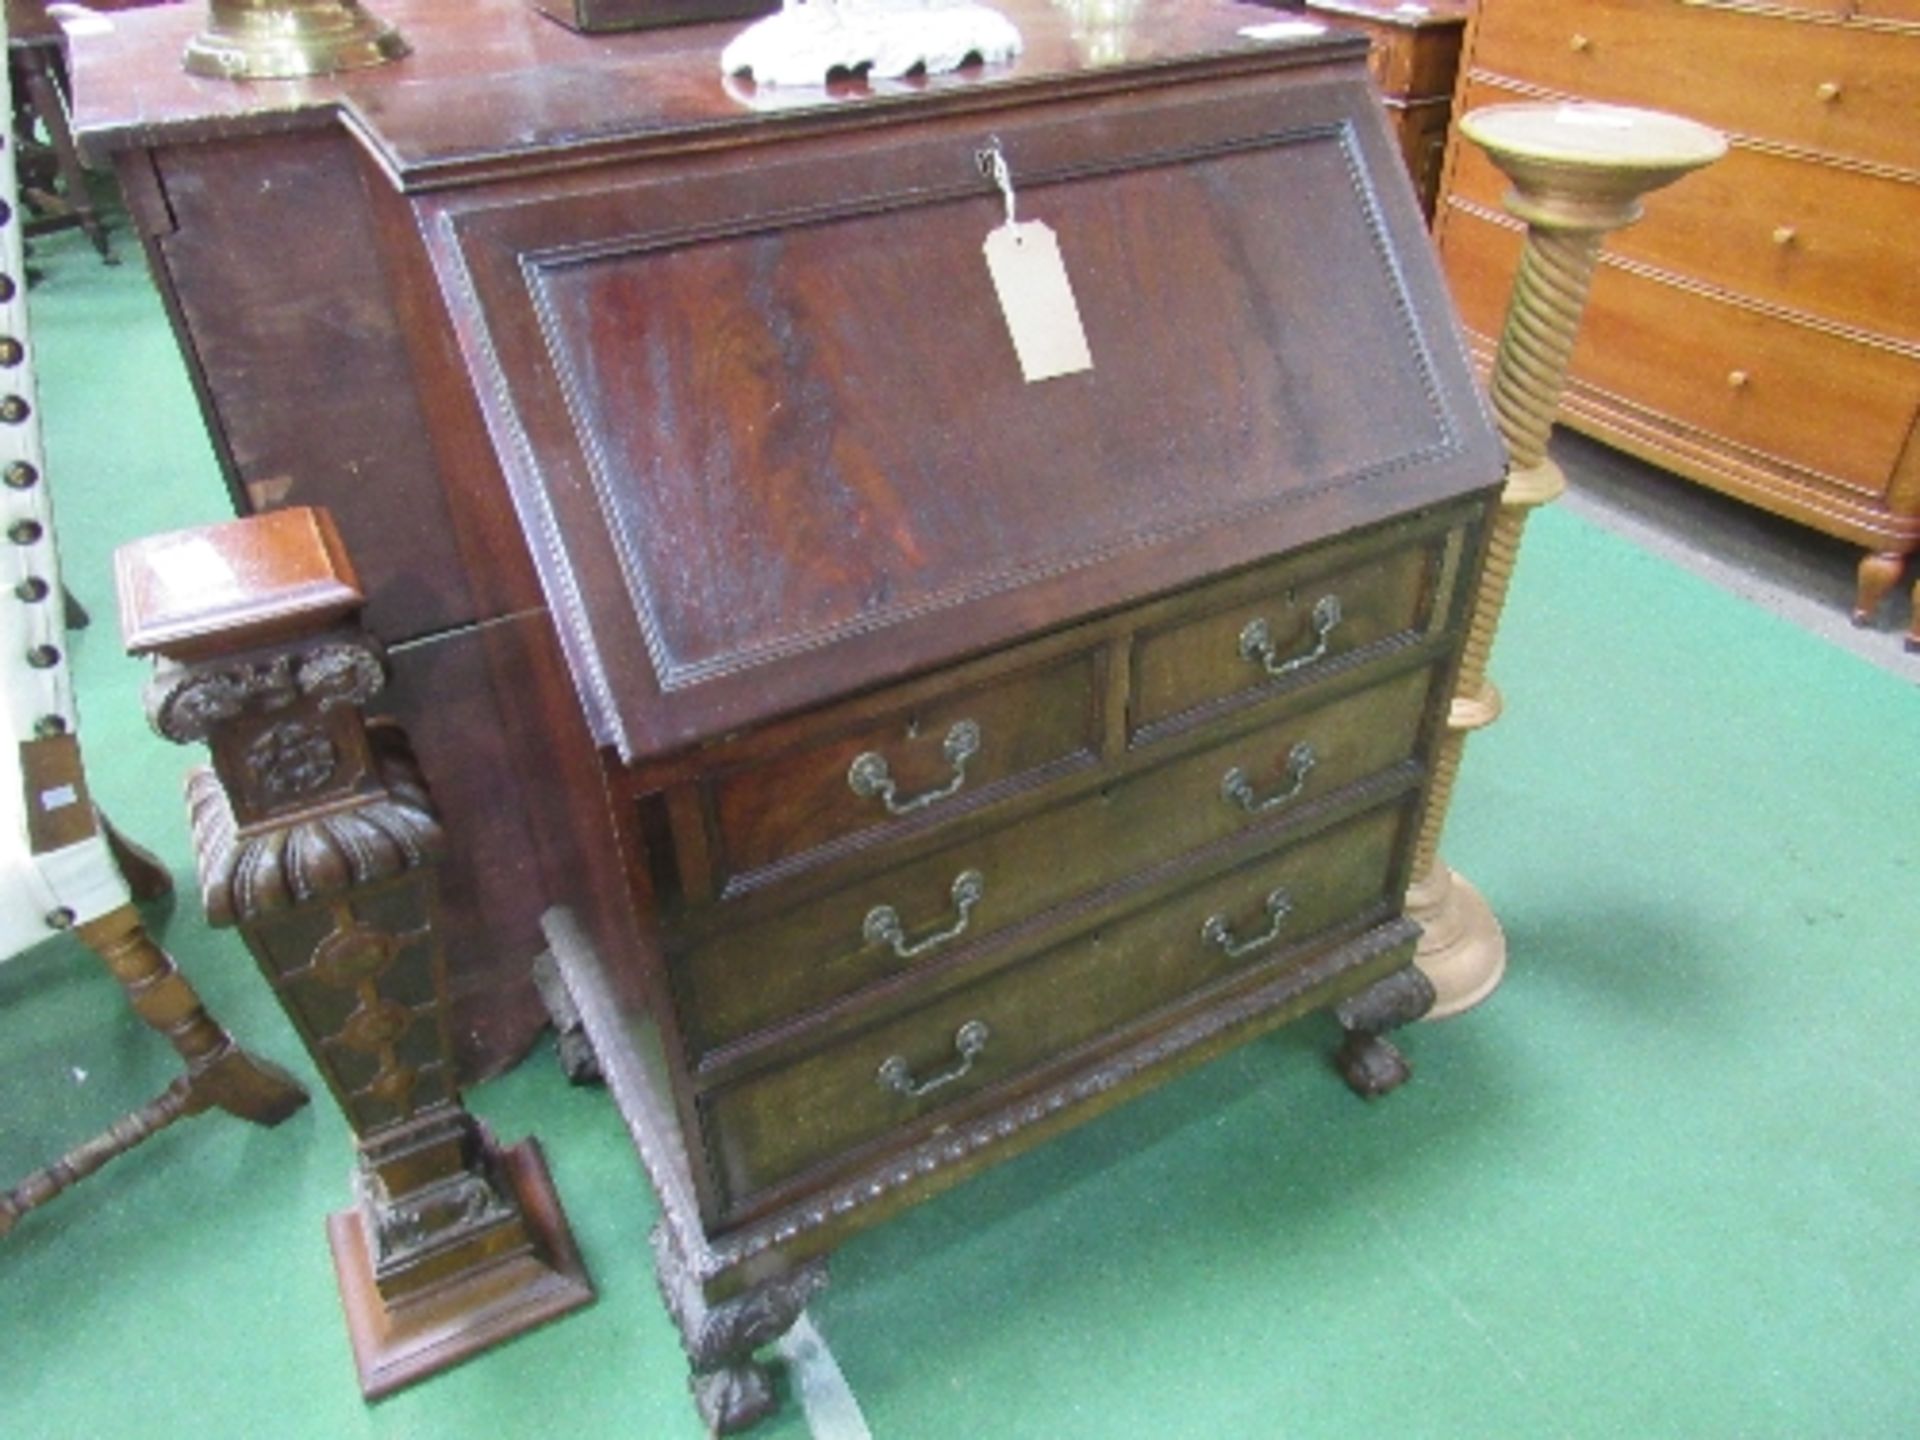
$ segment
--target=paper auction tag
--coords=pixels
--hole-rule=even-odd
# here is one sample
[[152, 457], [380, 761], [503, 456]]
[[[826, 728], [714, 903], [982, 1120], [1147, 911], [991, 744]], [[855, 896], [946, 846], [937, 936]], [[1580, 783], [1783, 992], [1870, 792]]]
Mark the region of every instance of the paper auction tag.
[[1026, 221], [1005, 224], [989, 232], [983, 249], [997, 297], [1027, 384], [1088, 370], [1094, 366], [1055, 232], [1042, 222]]

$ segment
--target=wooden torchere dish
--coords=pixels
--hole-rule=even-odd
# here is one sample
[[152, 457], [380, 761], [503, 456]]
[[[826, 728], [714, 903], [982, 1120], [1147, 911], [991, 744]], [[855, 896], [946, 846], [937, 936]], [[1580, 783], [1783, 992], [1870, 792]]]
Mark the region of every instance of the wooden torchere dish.
[[[455, 844], [445, 866], [449, 931], [525, 948], [454, 980], [454, 1015], [517, 1038], [532, 953], [552, 953], [664, 1206], [653, 1246], [709, 1425], [735, 1430], [766, 1412], [773, 1394], [752, 1352], [793, 1321], [841, 1239], [1226, 1048], [1314, 1010], [1335, 1015], [1348, 1081], [1375, 1095], [1407, 1073], [1385, 1033], [1431, 1003], [1401, 904], [1503, 466], [1357, 36], [1256, 43], [1240, 33], [1260, 12], [1198, 0], [1142, 6], [1089, 57], [1065, 14], [1034, 0], [1004, 6], [1027, 40], [1016, 64], [894, 84], [759, 93], [717, 75], [728, 26], [584, 40], [504, 0], [400, 0], [380, 8], [416, 47], [407, 61], [308, 88], [291, 108], [181, 80], [156, 66], [182, 22], [154, 11], [75, 57], [104, 98], [81, 122], [127, 183], [250, 506], [324, 499], [365, 577], [367, 623], [394, 656], [393, 697]], [[981, 251], [1008, 204], [981, 164], [1000, 154], [1021, 213], [1057, 233], [1093, 369], [1026, 384]], [[298, 389], [262, 384], [258, 362], [291, 334], [314, 338]], [[286, 327], [237, 324], [242, 292]]]

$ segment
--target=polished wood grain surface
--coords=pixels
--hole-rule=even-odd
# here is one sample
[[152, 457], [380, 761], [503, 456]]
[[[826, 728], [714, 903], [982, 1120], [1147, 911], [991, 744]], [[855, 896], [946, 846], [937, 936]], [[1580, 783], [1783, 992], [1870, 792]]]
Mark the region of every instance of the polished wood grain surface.
[[299, 506], [262, 517], [245, 528], [249, 543], [240, 547], [227, 541], [233, 523], [186, 530], [134, 542], [115, 553], [122, 638], [129, 652], [138, 655], [167, 654], [183, 660], [199, 659], [209, 647], [216, 652], [271, 643], [353, 615], [365, 602], [352, 563], [329, 513]]
[[1008, 0], [999, 6], [1022, 31], [1025, 52], [1009, 65], [893, 81], [764, 91], [722, 79], [717, 56], [739, 22], [590, 37], [574, 34], [517, 0], [390, 0], [379, 13], [409, 38], [414, 53], [393, 65], [326, 78], [246, 85], [196, 78], [154, 58], [180, 52], [201, 21], [191, 6], [169, 6], [115, 16], [113, 31], [75, 41], [94, 80], [78, 97], [77, 123], [97, 152], [189, 136], [269, 133], [329, 123], [335, 111], [374, 147], [386, 167], [412, 184], [441, 183], [512, 168], [516, 156], [547, 167], [615, 152], [747, 138], [770, 116], [833, 126], [874, 124], [901, 107], [1001, 105], [1043, 89], [1055, 95], [1120, 91], [1144, 73], [1172, 80], [1231, 67], [1272, 71], [1276, 49], [1310, 58], [1356, 51], [1362, 42], [1346, 34], [1265, 44], [1239, 34], [1260, 15], [1228, 0], [1186, 0], [1142, 6], [1111, 38], [1119, 51], [1083, 49], [1069, 15], [1041, 0]]

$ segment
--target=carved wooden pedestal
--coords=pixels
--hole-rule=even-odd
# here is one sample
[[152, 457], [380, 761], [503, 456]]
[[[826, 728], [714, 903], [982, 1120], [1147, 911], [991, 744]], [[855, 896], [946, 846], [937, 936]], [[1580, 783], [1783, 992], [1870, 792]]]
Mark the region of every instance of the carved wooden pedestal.
[[460, 1102], [446, 1030], [445, 966], [436, 930], [436, 867], [445, 839], [401, 729], [364, 719], [361, 708], [385, 683], [382, 652], [353, 622], [362, 598], [325, 512], [288, 512], [139, 542], [117, 557], [128, 649], [159, 658], [147, 705], [157, 731], [178, 743], [207, 742], [214, 764], [190, 777], [188, 792], [205, 906], [212, 923], [238, 927], [358, 1137], [355, 1207], [331, 1217], [328, 1228], [363, 1392], [375, 1399], [592, 1299], [592, 1293], [535, 1142], [503, 1150]]

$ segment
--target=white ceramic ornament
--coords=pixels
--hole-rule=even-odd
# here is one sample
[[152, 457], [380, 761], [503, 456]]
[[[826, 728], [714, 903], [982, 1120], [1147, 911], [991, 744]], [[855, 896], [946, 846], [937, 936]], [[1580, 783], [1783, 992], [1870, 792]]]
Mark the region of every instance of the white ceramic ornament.
[[1022, 51], [1020, 33], [1003, 14], [973, 0], [787, 0], [781, 13], [756, 22], [724, 48], [721, 69], [727, 76], [749, 76], [760, 86], [823, 85], [834, 71], [861, 72], [871, 79], [894, 79], [919, 69], [933, 75], [960, 68], [972, 56], [987, 64], [1005, 63]]

